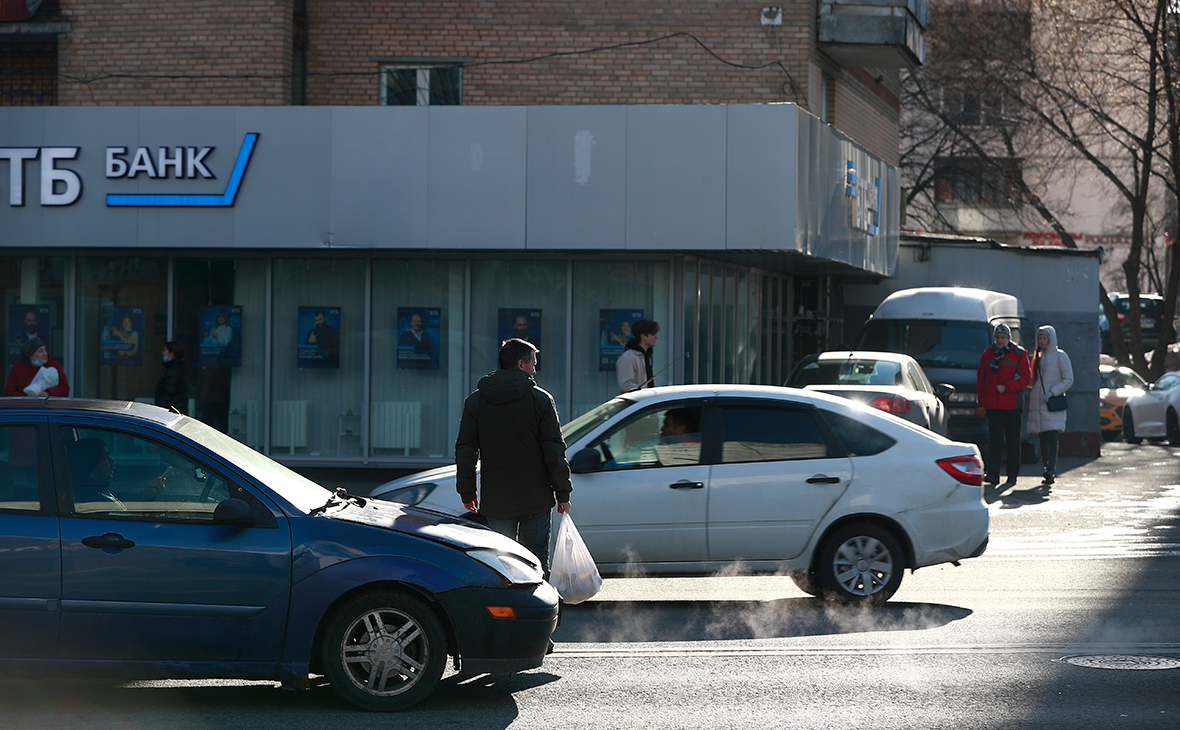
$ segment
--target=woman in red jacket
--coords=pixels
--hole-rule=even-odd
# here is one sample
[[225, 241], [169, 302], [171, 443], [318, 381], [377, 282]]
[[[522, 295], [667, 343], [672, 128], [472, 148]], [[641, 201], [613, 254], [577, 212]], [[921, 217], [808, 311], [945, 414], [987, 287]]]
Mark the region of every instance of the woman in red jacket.
[[[21, 360], [12, 366], [5, 391], [5, 396], [46, 396], [67, 397], [69, 393], [69, 385], [62, 364], [50, 356], [44, 343], [38, 338], [34, 337], [23, 344], [21, 350]], [[48, 372], [38, 377], [46, 367], [56, 372]], [[31, 388], [32, 392], [26, 392], [26, 388]]]
[[989, 443], [985, 460], [985, 483], [994, 485], [999, 482], [1000, 460], [1006, 460], [1007, 474], [1004, 487], [1015, 487], [1021, 461], [1020, 427], [1022, 410], [1021, 393], [1031, 381], [1031, 366], [1027, 350], [1012, 342], [1009, 326], [998, 324], [994, 331], [994, 344], [982, 353], [977, 372], [977, 395], [979, 405], [985, 409], [989, 430]]

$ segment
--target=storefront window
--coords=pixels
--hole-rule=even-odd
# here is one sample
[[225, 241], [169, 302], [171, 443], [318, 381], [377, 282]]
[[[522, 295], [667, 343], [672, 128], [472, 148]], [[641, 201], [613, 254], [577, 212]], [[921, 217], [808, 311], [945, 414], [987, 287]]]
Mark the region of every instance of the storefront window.
[[465, 262], [461, 260], [374, 260], [373, 275], [372, 361], [369, 412], [369, 454], [373, 457], [408, 457], [453, 458], [453, 447], [465, 393], [463, 365], [465, 294]]
[[366, 261], [362, 259], [277, 259], [273, 270], [272, 363], [269, 452], [273, 455], [358, 456], [362, 453], [362, 425], [366, 336]]
[[[563, 423], [572, 417], [566, 405], [567, 343], [567, 259], [549, 260], [476, 260], [472, 262], [470, 345], [470, 381], [473, 388], [480, 377], [498, 368], [498, 354], [501, 342], [510, 337], [519, 337], [533, 343], [540, 349], [536, 378], [538, 385], [554, 397]], [[596, 321], [590, 332], [596, 332]]]
[[162, 351], [167, 338], [167, 299], [168, 261], [161, 257], [78, 258], [78, 286], [75, 378], [71, 395], [154, 403], [155, 385], [162, 372]]
[[191, 407], [189, 414], [256, 449], [262, 449], [263, 403], [265, 364], [266, 300], [266, 261], [262, 259], [228, 259], [175, 259], [174, 264], [175, 287], [172, 338], [183, 344], [189, 369]]
[[655, 379], [657, 386], [672, 383], [670, 365], [680, 355], [670, 350], [674, 323], [669, 318], [669, 263], [665, 261], [593, 261], [579, 260], [574, 262], [572, 402], [571, 414], [562, 413], [563, 422], [582, 414], [618, 394], [615, 364], [630, 333], [630, 326], [638, 317], [654, 320], [661, 325], [660, 337], [653, 351], [653, 371], [659, 373]]
[[53, 357], [62, 362], [68, 374], [70, 367], [65, 349], [65, 326], [64, 295], [65, 259], [57, 257], [33, 257], [0, 257], [0, 289], [3, 293], [5, 325], [4, 375], [6, 379], [13, 365], [21, 358], [21, 346], [32, 335], [42, 340]]

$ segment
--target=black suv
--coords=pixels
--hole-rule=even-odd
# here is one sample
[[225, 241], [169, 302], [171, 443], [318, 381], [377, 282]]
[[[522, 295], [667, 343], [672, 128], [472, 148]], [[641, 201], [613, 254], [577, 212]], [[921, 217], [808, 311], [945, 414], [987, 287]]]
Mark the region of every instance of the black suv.
[[[1140, 321], [1144, 348], [1149, 351], [1156, 347], [1163, 327], [1165, 302], [1164, 297], [1154, 294], [1141, 294], [1139, 298]], [[1123, 326], [1124, 341], [1129, 345], [1130, 332], [1126, 317], [1130, 307], [1130, 295], [1123, 293], [1109, 294], [1112, 303], [1120, 310], [1119, 318]], [[1113, 354], [1110, 326], [1104, 311], [1100, 307], [1099, 320], [1101, 353]], [[1169, 344], [1175, 342], [1174, 335]]]

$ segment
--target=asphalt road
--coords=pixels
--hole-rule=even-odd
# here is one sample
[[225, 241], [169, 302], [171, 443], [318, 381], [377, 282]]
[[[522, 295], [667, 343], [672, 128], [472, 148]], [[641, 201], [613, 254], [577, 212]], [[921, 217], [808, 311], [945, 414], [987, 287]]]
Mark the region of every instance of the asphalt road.
[[1058, 483], [1049, 491], [1038, 489], [1039, 478], [1023, 477], [1015, 489], [987, 494], [993, 516], [991, 546], [980, 559], [908, 573], [894, 600], [880, 610], [834, 607], [804, 596], [787, 578], [727, 575], [704, 578], [608, 580], [596, 599], [567, 609], [555, 638], [559, 647], [540, 669], [513, 675], [446, 676], [438, 692], [413, 711], [391, 716], [352, 712], [324, 686], [304, 693], [279, 691], [273, 683], [209, 682], [92, 683], [0, 681], [0, 726], [18, 728], [290, 728], [456, 727], [467, 728], [1069, 728], [1180, 728], [1180, 449], [1150, 443], [1136, 447], [1111, 443], [1099, 460], [1065, 460]]

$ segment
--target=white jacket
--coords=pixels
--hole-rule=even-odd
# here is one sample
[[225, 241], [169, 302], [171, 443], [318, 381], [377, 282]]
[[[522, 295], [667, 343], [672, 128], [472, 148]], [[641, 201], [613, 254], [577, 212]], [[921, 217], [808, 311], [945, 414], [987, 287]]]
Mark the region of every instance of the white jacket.
[[1053, 327], [1047, 325], [1039, 328], [1037, 334], [1046, 333], [1049, 337], [1049, 345], [1041, 355], [1040, 367], [1029, 389], [1029, 409], [1027, 427], [1028, 433], [1038, 433], [1048, 431], [1065, 431], [1068, 411], [1049, 411], [1045, 403], [1050, 396], [1064, 394], [1072, 386], [1074, 379], [1071, 363], [1068, 355], [1057, 347], [1057, 336]]
[[644, 386], [647, 380], [645, 358], [639, 351], [632, 349], [626, 349], [616, 362], [616, 374], [620, 394], [632, 391]]

